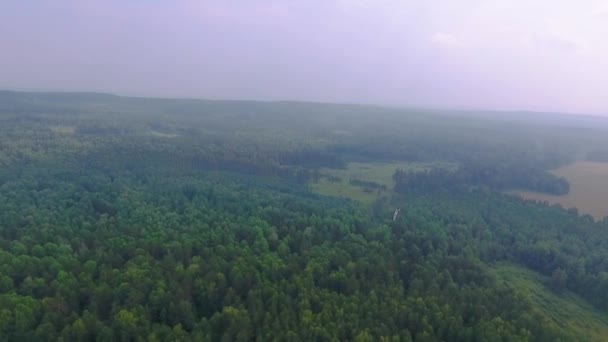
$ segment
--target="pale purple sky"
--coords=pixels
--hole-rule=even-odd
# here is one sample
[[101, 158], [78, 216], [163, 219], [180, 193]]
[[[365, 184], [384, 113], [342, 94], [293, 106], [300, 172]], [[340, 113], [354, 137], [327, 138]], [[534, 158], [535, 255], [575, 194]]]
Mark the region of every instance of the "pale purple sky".
[[517, 109], [608, 114], [608, 1], [601, 0], [195, 0], [0, 0], [0, 89], [78, 90], [149, 96], [274, 100], [302, 100], [461, 108]]

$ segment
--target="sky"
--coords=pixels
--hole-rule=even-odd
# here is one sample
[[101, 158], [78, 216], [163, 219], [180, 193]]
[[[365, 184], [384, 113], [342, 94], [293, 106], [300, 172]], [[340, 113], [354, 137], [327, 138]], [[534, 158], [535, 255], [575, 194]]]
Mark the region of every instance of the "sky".
[[288, 100], [359, 103], [434, 108], [552, 111], [608, 115], [608, 0], [244, 0], [0, 0], [0, 89], [31, 90], [94, 91], [126, 95], [223, 99]]

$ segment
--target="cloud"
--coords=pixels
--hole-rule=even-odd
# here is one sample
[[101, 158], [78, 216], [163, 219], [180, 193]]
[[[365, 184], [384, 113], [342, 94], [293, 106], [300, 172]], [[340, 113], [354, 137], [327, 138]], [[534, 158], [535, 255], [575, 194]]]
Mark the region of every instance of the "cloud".
[[462, 46], [464, 45], [462, 41], [457, 37], [454, 35], [448, 33], [442, 32], [437, 32], [431, 37], [431, 41], [435, 44], [440, 46], [449, 47], [457, 47]]
[[549, 0], [288, 0], [120, 0], [90, 1], [76, 0], [52, 1], [0, 0], [0, 65], [4, 66], [0, 81], [4, 87], [95, 90], [140, 95], [262, 99], [293, 99], [326, 101], [479, 107], [608, 112], [608, 101], [604, 93], [608, 85], [608, 45], [604, 43], [608, 30], [608, 0], [553, 1]]
[[551, 50], [559, 52], [573, 52], [579, 50], [581, 46], [575, 41], [566, 37], [554, 34], [547, 33], [543, 33], [534, 35], [531, 39], [532, 45], [538, 48]]
[[590, 13], [592, 17], [597, 17], [601, 19], [606, 19], [604, 18], [608, 17], [608, 4], [601, 4], [595, 7], [594, 7]]

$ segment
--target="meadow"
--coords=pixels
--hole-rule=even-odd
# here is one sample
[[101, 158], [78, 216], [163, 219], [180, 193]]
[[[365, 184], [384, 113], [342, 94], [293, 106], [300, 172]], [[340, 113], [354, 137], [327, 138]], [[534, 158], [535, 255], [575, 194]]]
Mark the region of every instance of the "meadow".
[[498, 282], [503, 282], [525, 297], [543, 315], [554, 322], [565, 332], [572, 333], [582, 341], [604, 341], [608, 333], [608, 316], [603, 312], [593, 307], [579, 296], [567, 290], [560, 292], [553, 291], [549, 286], [550, 279], [526, 268], [506, 263], [502, 263], [495, 266], [491, 271], [497, 278]]
[[570, 184], [570, 191], [567, 195], [557, 196], [553, 195], [527, 191], [519, 191], [513, 192], [526, 199], [547, 202], [551, 204], [558, 204], [566, 208], [577, 208], [581, 213], [590, 215], [597, 219], [601, 219], [608, 216], [608, 163], [584, 161], [580, 161], [563, 167], [551, 172], [557, 176], [566, 178]]
[[[352, 162], [347, 164], [346, 168], [341, 169], [321, 168], [319, 172], [321, 176], [317, 181], [310, 182], [311, 191], [321, 194], [335, 197], [348, 198], [366, 204], [370, 204], [375, 200], [381, 197], [392, 195], [395, 184], [393, 179], [393, 175], [397, 169], [419, 172], [440, 168], [454, 168], [455, 164], [436, 160], [435, 162]], [[352, 184], [350, 180], [356, 180], [375, 183], [382, 188], [372, 189]]]

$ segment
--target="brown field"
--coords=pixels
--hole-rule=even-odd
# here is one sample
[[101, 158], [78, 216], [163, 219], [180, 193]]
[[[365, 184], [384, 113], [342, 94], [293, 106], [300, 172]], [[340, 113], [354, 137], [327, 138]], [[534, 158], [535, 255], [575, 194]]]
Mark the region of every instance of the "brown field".
[[592, 162], [583, 161], [572, 164], [553, 171], [555, 175], [566, 178], [570, 184], [570, 193], [563, 196], [557, 196], [525, 191], [518, 191], [514, 192], [524, 198], [548, 202], [552, 204], [559, 204], [566, 208], [577, 208], [580, 213], [589, 214], [597, 219], [601, 219], [608, 216], [608, 163]]

